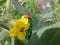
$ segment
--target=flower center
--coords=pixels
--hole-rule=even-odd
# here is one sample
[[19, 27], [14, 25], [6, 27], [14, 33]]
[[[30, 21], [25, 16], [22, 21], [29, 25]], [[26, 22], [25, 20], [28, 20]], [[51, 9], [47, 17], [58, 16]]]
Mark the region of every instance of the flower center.
[[20, 32], [23, 32], [25, 28], [23, 26], [20, 30]]

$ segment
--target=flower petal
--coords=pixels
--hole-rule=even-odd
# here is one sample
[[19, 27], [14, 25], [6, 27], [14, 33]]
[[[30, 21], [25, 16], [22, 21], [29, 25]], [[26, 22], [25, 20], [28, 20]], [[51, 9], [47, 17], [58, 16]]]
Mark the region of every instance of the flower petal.
[[20, 32], [17, 34], [17, 38], [20, 40], [24, 40], [26, 35], [25, 30], [24, 32]]
[[11, 29], [9, 32], [9, 34], [11, 37], [15, 37], [16, 36], [16, 32], [17, 32], [16, 28]]
[[22, 20], [24, 24], [27, 24], [28, 23], [28, 19], [26, 18], [25, 18]]
[[29, 23], [25, 25], [25, 29], [23, 30], [28, 30], [30, 25], [30, 23]]

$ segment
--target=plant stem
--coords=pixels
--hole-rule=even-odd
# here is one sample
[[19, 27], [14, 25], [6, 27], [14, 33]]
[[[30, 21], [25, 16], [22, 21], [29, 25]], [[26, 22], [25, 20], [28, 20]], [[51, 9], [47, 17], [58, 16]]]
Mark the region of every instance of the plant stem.
[[7, 13], [7, 15], [8, 21], [11, 17], [10, 13], [11, 11], [11, 0], [7, 0], [6, 7]]
[[11, 45], [14, 45], [14, 38], [11, 38]]

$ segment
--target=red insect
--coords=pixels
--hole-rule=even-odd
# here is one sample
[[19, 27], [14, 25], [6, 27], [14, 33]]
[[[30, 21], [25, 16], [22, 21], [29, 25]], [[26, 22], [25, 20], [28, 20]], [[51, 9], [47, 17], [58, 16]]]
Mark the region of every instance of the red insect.
[[27, 15], [27, 16], [24, 17], [30, 19], [30, 18], [31, 17]]

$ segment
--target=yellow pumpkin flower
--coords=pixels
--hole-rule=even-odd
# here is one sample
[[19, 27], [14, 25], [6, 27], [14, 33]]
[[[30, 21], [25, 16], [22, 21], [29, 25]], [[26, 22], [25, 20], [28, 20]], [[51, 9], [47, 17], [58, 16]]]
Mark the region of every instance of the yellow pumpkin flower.
[[9, 35], [12, 37], [16, 37], [21, 40], [24, 40], [25, 36], [26, 36], [26, 32], [25, 31], [29, 29], [30, 22], [29, 24], [28, 19], [31, 17], [27, 16], [22, 16], [21, 19], [16, 20], [15, 24], [14, 25], [13, 30], [12, 28], [9, 32]]

